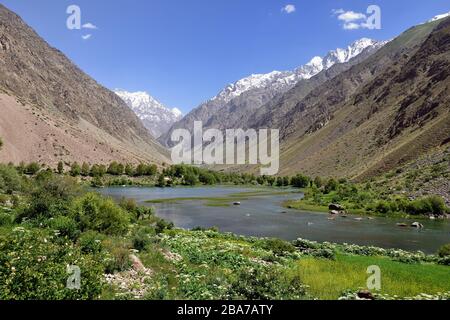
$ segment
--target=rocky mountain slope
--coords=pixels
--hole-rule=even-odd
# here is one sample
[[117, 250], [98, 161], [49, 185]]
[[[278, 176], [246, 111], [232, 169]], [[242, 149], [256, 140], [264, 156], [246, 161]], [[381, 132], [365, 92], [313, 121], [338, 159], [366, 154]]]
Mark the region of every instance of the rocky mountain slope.
[[294, 70], [282, 72], [276, 71], [266, 74], [258, 74], [247, 77], [227, 86], [219, 94], [203, 104], [184, 117], [181, 121], [175, 123], [169, 132], [160, 138], [160, 142], [171, 147], [170, 138], [171, 133], [174, 129], [181, 128], [185, 128], [192, 130], [194, 121], [202, 121], [205, 128], [214, 128], [221, 129], [249, 127], [249, 118], [254, 116], [255, 112], [259, 112], [259, 108], [294, 87], [300, 82], [304, 82], [323, 72], [327, 75], [334, 74], [325, 72], [336, 65], [349, 63], [364, 53], [364, 58], [385, 44], [368, 38], [363, 38], [353, 43], [345, 49], [338, 49], [331, 51], [324, 57], [314, 57], [309, 63]]
[[59, 51], [51, 47], [15, 14], [0, 4], [0, 74], [1, 110], [9, 110], [0, 114], [0, 134], [6, 144], [0, 155], [1, 161], [39, 161], [52, 164], [60, 160], [69, 162], [75, 159], [93, 162], [105, 162], [113, 159], [125, 161], [150, 161], [159, 163], [167, 161], [166, 152], [149, 134], [137, 117], [118, 96], [96, 82], [77, 67]]
[[153, 136], [153, 137], [157, 138], [166, 133], [174, 123], [182, 119], [182, 113], [179, 109], [175, 108], [170, 109], [166, 107], [146, 92], [129, 92], [122, 90], [115, 90], [115, 92], [121, 99], [125, 101], [128, 105], [143, 123]]
[[383, 173], [436, 148], [444, 147], [450, 140], [450, 104], [448, 99], [450, 66], [450, 18], [445, 18], [411, 28], [364, 61], [314, 89], [302, 99], [295, 99], [295, 92], [300, 88], [294, 88], [274, 108], [284, 108], [289, 102], [292, 106], [283, 118], [269, 117], [259, 124], [270, 124], [281, 129], [283, 144], [281, 160], [282, 174], [302, 171], [312, 175], [345, 176], [360, 179], [371, 177]]

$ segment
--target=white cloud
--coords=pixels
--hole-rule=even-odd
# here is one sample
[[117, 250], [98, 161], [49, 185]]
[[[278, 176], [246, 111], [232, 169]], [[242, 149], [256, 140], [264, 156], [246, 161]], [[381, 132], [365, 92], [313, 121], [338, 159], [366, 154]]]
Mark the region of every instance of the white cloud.
[[296, 9], [295, 5], [291, 4], [290, 4], [286, 5], [286, 6], [282, 8], [282, 12], [284, 12], [288, 14], [294, 13], [296, 10]]
[[98, 29], [97, 26], [93, 25], [95, 24], [89, 23], [87, 23], [83, 25], [82, 28], [89, 29]]
[[343, 22], [342, 26], [344, 30], [354, 30], [370, 28], [369, 24], [367, 22], [367, 17], [365, 14], [353, 11], [346, 11], [343, 9], [336, 9], [332, 10], [332, 15], [336, 16], [339, 21]]
[[82, 38], [83, 40], [87, 40], [91, 38], [92, 36], [92, 34], [86, 34], [88, 35], [83, 35]]
[[348, 12], [343, 12], [338, 15], [338, 19], [347, 23], [350, 22], [361, 20], [366, 20], [367, 18], [365, 14], [352, 11], [346, 11]]
[[356, 30], [360, 28], [361, 27], [363, 27], [360, 24], [352, 22], [348, 22], [350, 23], [346, 23], [343, 25], [343, 29], [346, 30]]

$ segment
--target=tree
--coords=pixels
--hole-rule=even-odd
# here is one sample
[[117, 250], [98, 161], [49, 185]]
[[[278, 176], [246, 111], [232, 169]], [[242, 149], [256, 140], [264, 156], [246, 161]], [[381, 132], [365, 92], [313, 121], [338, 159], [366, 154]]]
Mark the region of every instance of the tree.
[[337, 181], [335, 179], [331, 178], [332, 179], [329, 179], [325, 186], [325, 193], [329, 193], [338, 189], [339, 185]]
[[116, 161], [113, 161], [109, 166], [107, 170], [107, 173], [113, 175], [122, 175], [124, 170], [123, 165], [119, 165]]
[[323, 179], [321, 177], [317, 176], [317, 178], [316, 176], [314, 180], [314, 184], [317, 188], [321, 188], [323, 185]]
[[300, 188], [305, 188], [309, 186], [311, 179], [308, 177], [301, 174], [298, 174], [294, 177], [293, 177], [291, 182], [293, 187]]
[[165, 182], [165, 178], [164, 174], [160, 174], [158, 178], [157, 184], [156, 185], [157, 187], [161, 187], [161, 188], [165, 187], [166, 183]]
[[81, 170], [81, 175], [85, 177], [89, 176], [90, 172], [90, 165], [88, 163], [84, 162], [82, 165]]
[[204, 184], [207, 185], [214, 185], [216, 182], [215, 176], [211, 173], [207, 172], [201, 172], [199, 176], [199, 181]]
[[103, 165], [98, 165], [96, 164], [92, 166], [90, 174], [93, 177], [103, 177], [105, 174], [107, 170], [105, 166]]
[[76, 177], [80, 175], [81, 173], [81, 169], [80, 165], [76, 162], [74, 162], [71, 166], [71, 168], [70, 172], [71, 176]]
[[125, 174], [130, 177], [134, 176], [135, 172], [134, 167], [132, 164], [126, 164], [125, 169]]
[[192, 173], [188, 173], [184, 176], [183, 183], [185, 185], [190, 186], [194, 186], [199, 183], [198, 177], [194, 174]]
[[64, 172], [64, 163], [61, 161], [59, 161], [57, 167], [57, 171], [59, 174], [63, 174]]
[[136, 171], [136, 175], [138, 176], [142, 176], [146, 175], [146, 171], [147, 169], [145, 164], [141, 163], [137, 166]]
[[283, 178], [283, 186], [289, 186], [290, 184], [290, 178], [286, 176], [286, 177]]
[[282, 187], [283, 186], [283, 182], [284, 182], [282, 177], [278, 177], [276, 183], [276, 184], [278, 187]]

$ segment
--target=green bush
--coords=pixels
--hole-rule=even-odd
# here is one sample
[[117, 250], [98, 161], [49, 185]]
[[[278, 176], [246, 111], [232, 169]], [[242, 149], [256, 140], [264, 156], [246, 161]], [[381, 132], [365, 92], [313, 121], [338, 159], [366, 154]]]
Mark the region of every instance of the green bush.
[[6, 226], [10, 226], [13, 222], [13, 217], [8, 213], [0, 211], [0, 227]]
[[79, 245], [82, 252], [90, 254], [90, 253], [95, 254], [100, 253], [102, 250], [102, 241], [105, 240], [105, 236], [97, 232], [93, 231], [88, 231], [81, 234], [78, 240], [78, 245]]
[[267, 269], [258, 266], [254, 268], [241, 270], [237, 273], [236, 280], [232, 283], [229, 294], [232, 299], [243, 300], [260, 300], [299, 299], [306, 297], [305, 289], [298, 276], [290, 278], [285, 275], [279, 269]]
[[447, 245], [442, 246], [439, 250], [437, 254], [438, 254], [438, 256], [442, 258], [446, 257], [450, 257], [450, 244], [445, 244]]
[[268, 239], [262, 240], [257, 243], [257, 246], [263, 249], [268, 251], [272, 251], [274, 255], [281, 256], [285, 255], [287, 253], [291, 253], [295, 251], [296, 251], [296, 249], [293, 245], [288, 242], [284, 241], [283, 240], [274, 238], [275, 239]]
[[36, 177], [34, 186], [30, 193], [28, 205], [22, 207], [17, 215], [17, 219], [20, 223], [25, 219], [30, 220], [35, 220], [40, 221], [63, 215], [67, 215], [72, 201], [80, 192], [80, 188], [74, 179], [70, 177], [54, 175], [50, 172], [45, 172]]
[[37, 173], [41, 170], [41, 165], [35, 162], [33, 162], [29, 164], [24, 169], [26, 174], [33, 175]]
[[311, 182], [311, 180], [309, 177], [299, 174], [298, 175], [294, 177], [291, 179], [291, 183], [293, 187], [301, 188], [305, 188], [309, 186]]
[[166, 230], [170, 230], [174, 228], [174, 224], [172, 222], [168, 222], [162, 219], [159, 219], [156, 225], [155, 231], [158, 235]]
[[[31, 229], [17, 228], [6, 235], [0, 235], [0, 300], [62, 300], [97, 299], [102, 292], [103, 284], [103, 260], [100, 256], [82, 255], [78, 247], [70, 244], [59, 245], [56, 237], [50, 231]], [[81, 274], [81, 285], [79, 290], [72, 290], [67, 288], [67, 282], [70, 275], [67, 270], [67, 266], [76, 266], [80, 268]]]
[[78, 237], [79, 233], [79, 229], [77, 224], [75, 220], [70, 217], [64, 216], [59, 216], [49, 220], [49, 227], [57, 231], [58, 231], [60, 236], [67, 237], [73, 240], [74, 240]]
[[105, 272], [111, 274], [117, 272], [126, 271], [131, 267], [132, 263], [130, 259], [130, 245], [126, 242], [122, 240], [118, 239], [112, 239], [110, 238], [103, 241], [102, 244], [108, 254], [108, 258], [106, 259]]
[[11, 193], [14, 191], [20, 191], [22, 188], [22, 180], [19, 174], [15, 168], [7, 165], [0, 164], [0, 189], [7, 193]]
[[154, 234], [154, 230], [153, 228], [145, 227], [140, 227], [134, 234], [132, 240], [132, 244], [134, 249], [141, 251], [145, 250], [148, 245], [152, 242], [150, 238], [150, 235]]
[[128, 213], [117, 205], [112, 199], [104, 198], [97, 194], [93, 193], [89, 193], [75, 200], [72, 206], [72, 215], [78, 222], [82, 231], [91, 230], [110, 235], [122, 235], [127, 232], [130, 221], [130, 217]]

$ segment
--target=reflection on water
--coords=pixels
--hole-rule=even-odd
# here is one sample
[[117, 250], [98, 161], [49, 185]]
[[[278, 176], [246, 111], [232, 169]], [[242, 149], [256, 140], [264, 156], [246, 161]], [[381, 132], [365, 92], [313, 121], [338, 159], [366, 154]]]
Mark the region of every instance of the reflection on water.
[[230, 206], [226, 207], [218, 206], [207, 206], [205, 201], [199, 200], [174, 203], [148, 204], [143, 201], [147, 200], [198, 197], [221, 197], [242, 192], [253, 192], [257, 190], [271, 190], [267, 189], [237, 188], [233, 187], [199, 187], [197, 188], [110, 188], [102, 189], [101, 193], [116, 198], [125, 197], [134, 199], [142, 205], [150, 205], [155, 207], [158, 216], [171, 221], [178, 227], [189, 229], [196, 227], [217, 227], [224, 232], [232, 232], [240, 235], [264, 237], [276, 237], [288, 240], [293, 240], [299, 237], [322, 242], [326, 241], [340, 243], [353, 243], [363, 245], [372, 245], [387, 248], [398, 248], [408, 250], [421, 250], [428, 253], [434, 253], [442, 245], [450, 242], [450, 223], [438, 221], [424, 221], [425, 228], [421, 230], [412, 228], [401, 228], [395, 225], [399, 222], [406, 222], [409, 226], [414, 220], [382, 218], [355, 220], [356, 217], [338, 218], [329, 221], [327, 214], [308, 212], [302, 212], [286, 209], [281, 206], [282, 201], [301, 198], [301, 193], [292, 193], [280, 195], [264, 195], [248, 197], [248, 200], [240, 200], [241, 206], [232, 206], [234, 201], [230, 198]]

